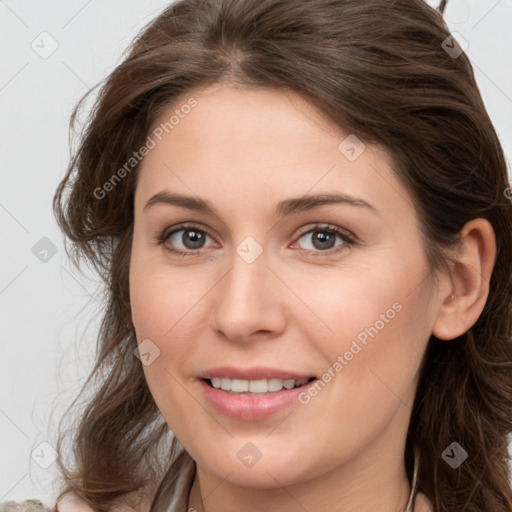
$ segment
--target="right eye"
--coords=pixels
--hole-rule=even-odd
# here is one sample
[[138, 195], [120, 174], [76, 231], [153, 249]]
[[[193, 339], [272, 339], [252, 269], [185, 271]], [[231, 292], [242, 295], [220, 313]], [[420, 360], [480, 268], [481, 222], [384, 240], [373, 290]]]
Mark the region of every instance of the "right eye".
[[202, 249], [205, 245], [207, 239], [211, 238], [205, 230], [201, 229], [194, 225], [187, 224], [178, 226], [173, 229], [166, 229], [157, 239], [157, 244], [163, 245], [165, 249], [174, 254], [182, 256], [196, 256], [192, 253], [199, 253], [198, 249]]

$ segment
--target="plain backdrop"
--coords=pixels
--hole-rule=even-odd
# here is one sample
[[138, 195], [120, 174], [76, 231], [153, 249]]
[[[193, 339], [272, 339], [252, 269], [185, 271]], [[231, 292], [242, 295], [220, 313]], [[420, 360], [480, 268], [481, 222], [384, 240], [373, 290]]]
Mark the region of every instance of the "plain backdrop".
[[[85, 92], [108, 74], [120, 61], [122, 53], [140, 29], [170, 2], [159, 0], [72, 0], [58, 2], [54, 0], [0, 0], [0, 130], [1, 166], [0, 213], [1, 230], [0, 273], [1, 356], [0, 361], [0, 501], [38, 498], [51, 506], [56, 495], [54, 452], [56, 423], [79, 388], [91, 365], [99, 319], [102, 312], [96, 278], [74, 271], [64, 253], [62, 239], [51, 210], [51, 198], [69, 160], [68, 122], [72, 108]], [[450, 0], [445, 16], [448, 27], [469, 42], [466, 52], [471, 60], [484, 101], [510, 161], [512, 143], [512, 0], [470, 0]]]

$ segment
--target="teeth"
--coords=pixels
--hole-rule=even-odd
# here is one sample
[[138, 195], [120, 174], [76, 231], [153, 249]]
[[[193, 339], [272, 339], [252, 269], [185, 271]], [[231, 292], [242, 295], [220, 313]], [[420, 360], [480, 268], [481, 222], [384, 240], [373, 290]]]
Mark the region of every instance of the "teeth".
[[[261, 380], [254, 380], [248, 381], [248, 386], [248, 391], [252, 393], [264, 393], [268, 391], [268, 387], [266, 378]], [[243, 382], [247, 382], [247, 381], [243, 381]]]
[[280, 379], [272, 378], [267, 381], [268, 392], [272, 392], [279, 391], [282, 389], [283, 385], [283, 381]]
[[305, 384], [310, 380], [307, 378], [301, 379], [296, 381], [293, 379], [280, 379], [274, 378], [270, 379], [252, 380], [232, 379], [215, 377], [210, 380], [213, 387], [219, 389], [236, 393], [263, 393], [280, 391], [284, 388], [288, 390]]
[[231, 382], [231, 391], [236, 392], [248, 392], [249, 390], [249, 385], [250, 381], [245, 380], [233, 379]]

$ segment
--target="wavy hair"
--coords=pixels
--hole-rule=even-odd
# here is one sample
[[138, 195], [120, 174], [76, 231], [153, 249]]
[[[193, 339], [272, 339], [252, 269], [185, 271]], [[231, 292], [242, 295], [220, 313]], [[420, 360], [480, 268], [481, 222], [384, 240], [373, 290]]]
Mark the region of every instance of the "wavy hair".
[[[365, 142], [378, 144], [391, 155], [392, 169], [411, 195], [420, 223], [426, 257], [433, 274], [447, 269], [448, 249], [457, 244], [459, 232], [466, 222], [482, 216], [493, 225], [497, 242], [497, 255], [485, 309], [469, 331], [449, 342], [429, 337], [405, 445], [405, 463], [410, 478], [414, 445], [422, 452], [418, 486], [438, 512], [512, 511], [508, 441], [512, 424], [512, 209], [506, 159], [498, 137], [485, 108], [468, 58], [451, 36], [441, 14], [420, 0], [181, 0], [169, 6], [140, 33], [120, 63], [102, 84], [68, 169], [55, 194], [53, 206], [58, 223], [65, 234], [68, 254], [76, 266], [86, 261], [96, 269], [105, 286], [106, 307], [99, 332], [96, 361], [83, 390], [89, 397], [85, 405], [72, 404], [78, 421], [72, 433], [72, 457], [64, 454], [65, 433], [61, 432], [58, 447], [63, 494], [74, 493], [98, 511], [108, 511], [119, 502], [135, 503], [135, 496], [145, 492], [150, 496], [153, 511], [164, 509], [176, 492], [176, 476], [192, 465], [191, 458], [169, 431], [149, 391], [140, 361], [133, 355], [137, 344], [131, 319], [128, 274], [133, 225], [133, 202], [139, 165], [135, 167], [106, 195], [96, 193], [145, 141], [150, 128], [164, 110], [195, 88], [224, 82], [246, 87], [291, 90], [301, 95], [337, 125]], [[452, 469], [441, 457], [443, 450], [456, 440], [470, 455], [457, 469]], [[86, 94], [74, 110], [71, 123], [75, 123]]]

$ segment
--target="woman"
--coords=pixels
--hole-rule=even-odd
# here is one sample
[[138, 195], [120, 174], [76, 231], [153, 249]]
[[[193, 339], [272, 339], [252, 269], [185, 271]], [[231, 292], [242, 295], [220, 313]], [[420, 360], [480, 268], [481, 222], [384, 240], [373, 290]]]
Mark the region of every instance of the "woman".
[[84, 258], [95, 266], [107, 285], [108, 303], [100, 333], [97, 361], [87, 384], [93, 393], [73, 436], [74, 463], [59, 458], [64, 484], [55, 510], [248, 511], [265, 510], [512, 511], [507, 435], [512, 431], [511, 303], [512, 299], [512, 215], [506, 165], [500, 142], [483, 105], [469, 61], [437, 13], [421, 0], [328, 0], [283, 2], [278, 0], [183, 0], [169, 7], [141, 33], [127, 57], [105, 82], [78, 151], [55, 195], [55, 212], [78, 260]]

